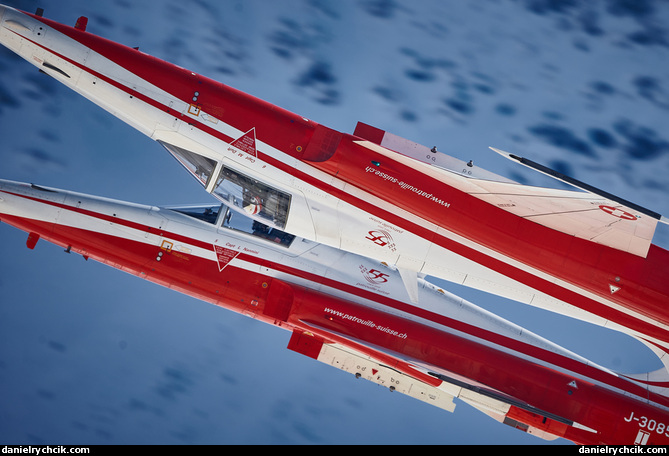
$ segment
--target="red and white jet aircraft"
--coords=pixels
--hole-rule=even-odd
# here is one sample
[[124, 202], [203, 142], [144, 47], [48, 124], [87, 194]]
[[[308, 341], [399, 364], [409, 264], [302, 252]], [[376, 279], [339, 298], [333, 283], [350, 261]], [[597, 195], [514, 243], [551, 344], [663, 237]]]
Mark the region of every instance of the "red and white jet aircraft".
[[[86, 31], [87, 18], [81, 17], [73, 28], [36, 15], [0, 6], [0, 42], [43, 71], [165, 146], [198, 180], [206, 190], [233, 209], [245, 213], [273, 228], [392, 265], [402, 276], [410, 302], [419, 303], [418, 276], [431, 275], [631, 334], [652, 348], [668, 367], [669, 363], [669, 252], [651, 243], [657, 223], [666, 220], [663, 216], [562, 176], [556, 176], [587, 191], [568, 191], [524, 186], [428, 148], [367, 125], [359, 123], [353, 135], [341, 133], [195, 73]], [[506, 153], [502, 154], [544, 172], [552, 172], [530, 161]]]
[[0, 179], [0, 220], [29, 233], [27, 244], [32, 250], [40, 238], [134, 275], [292, 332], [287, 348], [451, 412], [456, 397], [505, 424], [549, 440], [561, 437], [580, 444], [669, 444], [669, 391], [646, 374], [637, 376], [622, 375], [602, 367], [447, 292], [425, 280], [418, 279], [419, 307], [406, 298], [398, 299], [405, 286], [397, 270], [379, 262], [297, 237], [234, 213], [224, 205], [163, 208], [134, 204]]

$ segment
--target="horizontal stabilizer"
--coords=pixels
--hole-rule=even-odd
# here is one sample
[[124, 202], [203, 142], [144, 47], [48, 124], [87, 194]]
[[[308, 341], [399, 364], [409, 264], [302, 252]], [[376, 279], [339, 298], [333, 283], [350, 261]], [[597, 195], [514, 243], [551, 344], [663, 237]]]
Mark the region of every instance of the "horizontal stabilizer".
[[669, 220], [658, 213], [612, 194], [558, 172], [538, 163], [523, 157], [520, 157], [495, 148], [490, 147], [492, 150], [505, 157], [514, 160], [523, 165], [575, 187], [585, 191], [602, 197], [622, 205], [632, 210], [646, 215], [669, 224]]
[[[662, 218], [659, 214], [601, 191], [572, 179], [560, 175], [559, 179], [586, 191], [565, 190], [480, 180], [469, 180], [461, 186], [464, 191], [478, 198], [506, 211], [564, 233], [646, 258], [659, 220]], [[494, 149], [493, 150], [517, 162], [519, 157]], [[558, 173], [554, 173], [553, 177], [557, 178]], [[523, 164], [530, 163], [525, 160]]]

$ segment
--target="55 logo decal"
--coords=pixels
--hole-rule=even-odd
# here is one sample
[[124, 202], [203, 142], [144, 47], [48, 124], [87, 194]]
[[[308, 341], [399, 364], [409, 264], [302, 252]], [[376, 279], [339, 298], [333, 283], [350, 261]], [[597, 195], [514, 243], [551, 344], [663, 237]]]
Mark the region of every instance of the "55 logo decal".
[[367, 282], [373, 285], [379, 285], [388, 282], [389, 275], [380, 271], [376, 269], [368, 269], [365, 265], [360, 265], [360, 270], [364, 277]]
[[379, 229], [369, 231], [367, 236], [364, 238], [381, 247], [387, 246], [393, 253], [397, 250], [396, 245], [391, 235], [388, 231]]

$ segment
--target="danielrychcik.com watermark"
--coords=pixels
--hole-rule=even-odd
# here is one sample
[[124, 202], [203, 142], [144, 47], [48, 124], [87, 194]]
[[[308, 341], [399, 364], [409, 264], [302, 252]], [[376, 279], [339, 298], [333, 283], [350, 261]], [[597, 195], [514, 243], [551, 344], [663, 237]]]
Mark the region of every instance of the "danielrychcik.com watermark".
[[22, 454], [40, 456], [38, 455], [55, 454], [90, 454], [90, 448], [86, 447], [80, 447], [60, 445], [4, 445], [0, 450], [0, 454]]

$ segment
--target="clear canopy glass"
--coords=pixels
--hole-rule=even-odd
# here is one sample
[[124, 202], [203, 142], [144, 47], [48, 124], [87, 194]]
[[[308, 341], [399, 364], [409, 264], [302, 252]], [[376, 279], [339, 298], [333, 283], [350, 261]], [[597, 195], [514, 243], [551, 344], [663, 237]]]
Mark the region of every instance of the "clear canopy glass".
[[284, 229], [286, 225], [291, 197], [290, 195], [268, 185], [227, 167], [223, 166], [218, 176], [213, 192], [214, 196], [230, 206], [239, 209], [252, 216], [257, 220], [262, 220], [278, 229]]

